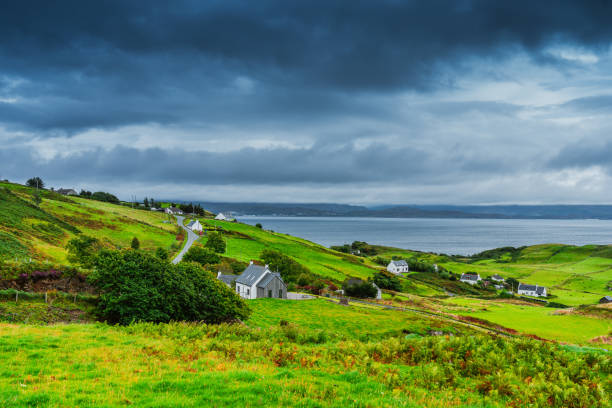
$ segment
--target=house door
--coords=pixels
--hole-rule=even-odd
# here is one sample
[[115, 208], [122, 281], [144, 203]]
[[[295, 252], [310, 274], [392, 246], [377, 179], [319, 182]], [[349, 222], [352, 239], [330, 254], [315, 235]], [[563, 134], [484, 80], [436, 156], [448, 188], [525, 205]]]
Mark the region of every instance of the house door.
[[268, 290], [268, 297], [271, 298], [272, 296], [272, 290]]
[[283, 297], [283, 293], [282, 289], [279, 289], [278, 297], [282, 299]]

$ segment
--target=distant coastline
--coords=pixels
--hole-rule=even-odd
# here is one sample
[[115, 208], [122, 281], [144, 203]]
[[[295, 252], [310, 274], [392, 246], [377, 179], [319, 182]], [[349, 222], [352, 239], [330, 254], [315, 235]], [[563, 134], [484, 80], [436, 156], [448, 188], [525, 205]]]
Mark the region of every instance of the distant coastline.
[[612, 205], [467, 205], [463, 206], [455, 205], [389, 205], [369, 207], [343, 204], [323, 203], [242, 203], [220, 202], [199, 202], [205, 209], [215, 212], [230, 212], [237, 216], [251, 215], [256, 216], [305, 217], [345, 217], [390, 218], [432, 218], [485, 219], [549, 219], [566, 220], [577, 219], [586, 220], [591, 219], [612, 220]]

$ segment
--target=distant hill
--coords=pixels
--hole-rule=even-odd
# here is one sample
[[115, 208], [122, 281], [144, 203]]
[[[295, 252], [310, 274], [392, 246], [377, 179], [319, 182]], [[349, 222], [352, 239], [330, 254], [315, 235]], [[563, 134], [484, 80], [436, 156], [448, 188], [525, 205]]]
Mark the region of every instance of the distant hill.
[[392, 205], [369, 207], [343, 204], [323, 203], [308, 204], [304, 203], [241, 203], [219, 202], [201, 202], [202, 207], [214, 212], [231, 212], [235, 215], [286, 216], [356, 217], [418, 218], [479, 218], [502, 219], [612, 219], [612, 205], [492, 205], [482, 206], [476, 205], [466, 206], [444, 205]]

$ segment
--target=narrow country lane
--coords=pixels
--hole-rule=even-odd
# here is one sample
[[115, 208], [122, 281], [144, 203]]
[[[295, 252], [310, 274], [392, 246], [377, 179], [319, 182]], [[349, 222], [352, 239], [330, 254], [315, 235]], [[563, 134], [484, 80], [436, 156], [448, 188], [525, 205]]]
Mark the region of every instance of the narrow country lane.
[[188, 228], [183, 225], [184, 216], [175, 215], [177, 220], [177, 224], [184, 229], [187, 233], [187, 238], [185, 244], [182, 249], [178, 254], [172, 261], [173, 264], [176, 264], [180, 262], [185, 254], [196, 240], [200, 237]]

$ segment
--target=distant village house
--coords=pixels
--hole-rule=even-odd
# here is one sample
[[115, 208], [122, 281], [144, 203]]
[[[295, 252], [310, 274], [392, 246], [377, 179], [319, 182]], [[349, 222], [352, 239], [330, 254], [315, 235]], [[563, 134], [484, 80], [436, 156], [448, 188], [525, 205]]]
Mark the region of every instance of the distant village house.
[[59, 194], [72, 196], [76, 196], [79, 194], [73, 189], [63, 189], [61, 188], [56, 191], [59, 193]]
[[192, 220], [187, 224], [187, 228], [191, 229], [194, 232], [202, 232], [203, 230], [203, 228], [199, 220]]
[[532, 296], [537, 297], [547, 297], [547, 291], [545, 287], [536, 285], [531, 285], [520, 283], [519, 284], [517, 292], [520, 295]]
[[478, 282], [482, 280], [479, 274], [478, 274], [465, 273], [461, 275], [460, 281], [463, 282], [473, 285], [477, 284]]
[[495, 274], [496, 275], [491, 276], [491, 280], [495, 281], [496, 282], [503, 282], [505, 281], [504, 278], [499, 275]]
[[599, 301], [600, 304], [612, 303], [612, 296], [603, 296]]
[[387, 267], [387, 271], [394, 274], [398, 275], [402, 273], [406, 273], [409, 272], [409, 267], [408, 263], [404, 260], [391, 260]]
[[219, 213], [215, 216], [215, 220], [226, 220], [226, 218], [224, 214], [223, 213]]
[[168, 214], [172, 214], [170, 215], [176, 214], [180, 215], [183, 214], [183, 211], [178, 208], [174, 207], [169, 207], [165, 209], [165, 212]]

